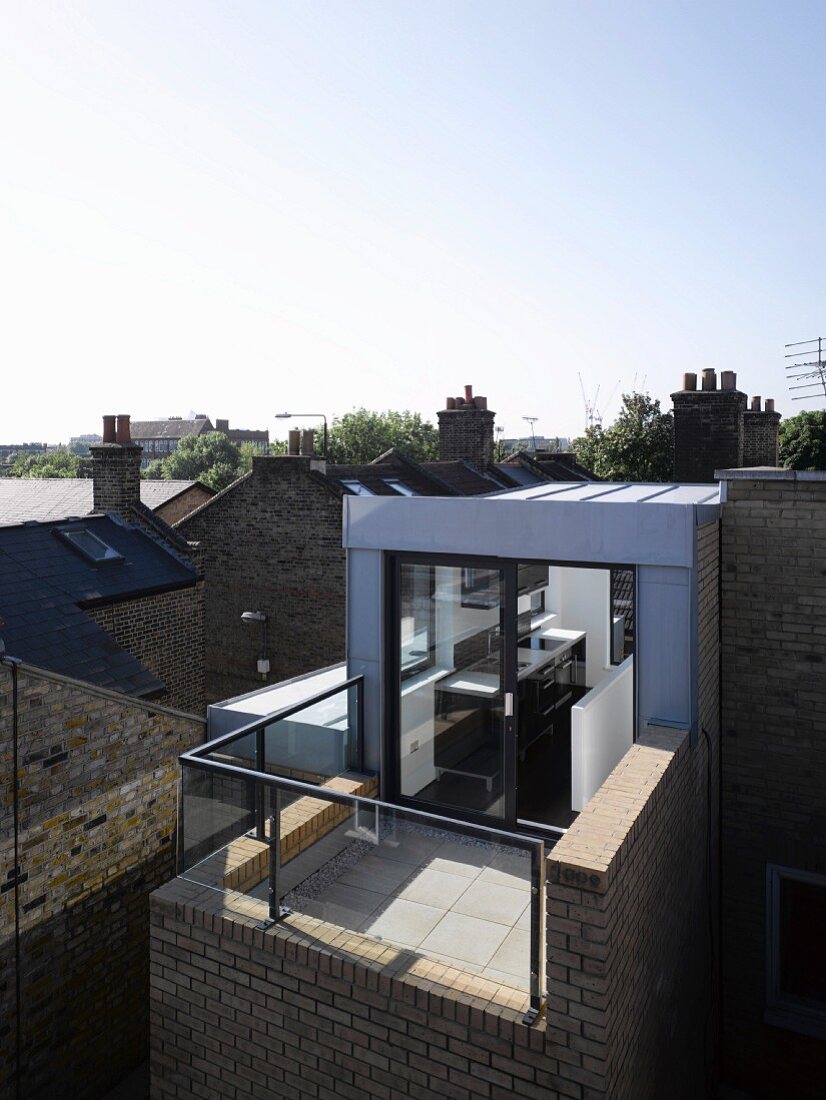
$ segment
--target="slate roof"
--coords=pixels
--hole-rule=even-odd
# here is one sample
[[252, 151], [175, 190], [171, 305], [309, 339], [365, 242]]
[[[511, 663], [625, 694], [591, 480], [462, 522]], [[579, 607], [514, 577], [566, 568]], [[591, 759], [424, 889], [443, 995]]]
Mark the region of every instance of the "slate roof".
[[505, 472], [518, 484], [527, 486], [543, 481], [556, 481], [568, 483], [574, 481], [599, 481], [594, 474], [576, 462], [574, 454], [570, 452], [542, 452], [532, 453], [520, 451], [497, 464], [497, 469]]
[[453, 488], [457, 495], [466, 496], [480, 495], [515, 486], [515, 482], [506, 477], [502, 477], [496, 469], [491, 468], [484, 472], [467, 460], [427, 462], [423, 464], [427, 471], [434, 474]]
[[[0, 528], [0, 633], [8, 653], [34, 665], [126, 694], [146, 696], [160, 692], [165, 684], [118, 644], [82, 610], [160, 591], [186, 588], [196, 583], [196, 569], [159, 540], [138, 527], [126, 525], [112, 515], [86, 517], [81, 524], [57, 522], [25, 524]], [[57, 535], [58, 528], [82, 526], [124, 557], [120, 562], [95, 565]]]
[[[0, 527], [32, 521], [57, 520], [72, 516], [86, 516], [93, 510], [93, 483], [91, 478], [42, 478], [0, 478]], [[200, 482], [182, 480], [142, 479], [140, 485], [140, 500], [153, 510]]]
[[[325, 476], [340, 485], [343, 480], [356, 480], [376, 496], [395, 496], [400, 494], [386, 484], [386, 479], [398, 478], [418, 496], [460, 496], [479, 495], [514, 487], [520, 483], [492, 467], [484, 472], [467, 460], [418, 462], [393, 447], [370, 463], [354, 465], [327, 465]], [[346, 486], [341, 486], [348, 495], [353, 491]]]
[[133, 442], [154, 439], [179, 439], [192, 434], [198, 435], [215, 430], [208, 416], [203, 418], [144, 421], [131, 421], [131, 436]]

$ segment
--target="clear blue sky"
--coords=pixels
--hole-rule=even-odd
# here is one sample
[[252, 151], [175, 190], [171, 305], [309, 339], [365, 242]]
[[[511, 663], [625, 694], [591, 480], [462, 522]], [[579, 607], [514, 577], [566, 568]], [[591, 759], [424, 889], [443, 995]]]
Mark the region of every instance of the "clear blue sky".
[[284, 428], [271, 414], [282, 409], [340, 414], [355, 406], [409, 408], [430, 416], [468, 382], [487, 397], [507, 435], [519, 434], [529, 413], [545, 435], [579, 434], [584, 418], [577, 371], [610, 421], [623, 390], [644, 386], [667, 405], [685, 370], [734, 368], [741, 389], [776, 398], [781, 412], [794, 414], [783, 371], [783, 343], [825, 334], [823, 181], [826, 176], [826, 114], [820, 74], [826, 12], [823, 3], [455, 2], [61, 2], [3, 0], [0, 42], [3, 396], [0, 400], [0, 442], [35, 438], [55, 441], [98, 428], [103, 412], [129, 412], [136, 418], [204, 411], [242, 426]]

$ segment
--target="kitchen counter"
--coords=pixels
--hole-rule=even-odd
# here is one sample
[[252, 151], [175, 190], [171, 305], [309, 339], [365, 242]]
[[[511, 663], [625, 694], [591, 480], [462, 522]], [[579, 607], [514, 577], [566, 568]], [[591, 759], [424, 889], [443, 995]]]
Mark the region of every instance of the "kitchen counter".
[[[531, 633], [531, 639], [541, 640], [544, 648], [532, 648], [520, 646], [517, 650], [517, 681], [520, 682], [538, 673], [546, 666], [557, 661], [566, 651], [586, 637], [585, 632], [551, 627], [542, 627]], [[438, 691], [473, 695], [492, 698], [504, 690], [503, 680], [500, 676], [500, 666], [498, 658], [484, 658], [460, 672], [447, 675], [435, 685]]]

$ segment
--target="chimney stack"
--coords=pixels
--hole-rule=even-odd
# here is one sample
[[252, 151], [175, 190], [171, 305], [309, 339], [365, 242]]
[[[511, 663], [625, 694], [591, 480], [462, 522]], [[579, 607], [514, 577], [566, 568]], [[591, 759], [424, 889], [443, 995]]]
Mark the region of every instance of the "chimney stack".
[[474, 398], [472, 385], [465, 385], [464, 396], [447, 397], [444, 409], [438, 411], [439, 431], [439, 457], [441, 461], [466, 460], [483, 469], [492, 464], [494, 453], [494, 427], [495, 413], [487, 408], [487, 398], [478, 396]]
[[140, 473], [142, 448], [131, 441], [130, 418], [126, 413], [116, 416], [110, 415], [103, 416], [103, 442], [91, 446], [93, 489], [93, 511], [98, 513], [113, 512], [125, 519], [129, 518], [132, 506], [140, 502]]
[[744, 433], [743, 420], [747, 400], [746, 395], [736, 389], [736, 374], [730, 371], [722, 372], [722, 386], [718, 390], [716, 370], [706, 368], [702, 373], [701, 389], [696, 389], [696, 374], [683, 375], [683, 390], [672, 394], [674, 422], [674, 477], [678, 482], [699, 483], [713, 483], [715, 469], [742, 467]]
[[779, 426], [782, 415], [774, 411], [774, 398], [766, 398], [764, 409], [761, 409], [761, 396], [752, 396], [750, 408], [744, 413], [744, 448], [743, 467], [764, 466], [777, 467], [779, 459]]

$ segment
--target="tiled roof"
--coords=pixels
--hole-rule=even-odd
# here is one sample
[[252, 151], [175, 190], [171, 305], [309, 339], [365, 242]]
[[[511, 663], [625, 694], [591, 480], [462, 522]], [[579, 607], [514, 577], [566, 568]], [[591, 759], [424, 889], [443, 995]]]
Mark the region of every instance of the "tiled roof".
[[131, 436], [134, 443], [144, 439], [180, 439], [188, 435], [214, 431], [213, 426], [209, 418], [185, 419], [145, 421], [131, 421]]
[[[60, 520], [72, 516], [85, 516], [93, 511], [93, 483], [91, 479], [64, 478], [7, 478], [0, 478], [0, 526], [36, 521]], [[140, 485], [140, 501], [153, 510], [199, 482], [182, 480], [142, 479]]]
[[31, 523], [0, 528], [0, 633], [8, 653], [32, 664], [117, 691], [140, 696], [155, 694], [165, 685], [88, 616], [82, 609], [155, 592], [188, 587], [196, 582], [195, 569], [140, 528], [128, 526], [109, 516], [92, 516], [83, 520], [81, 525], [122, 556], [123, 561], [96, 566], [55, 534], [64, 523]]

